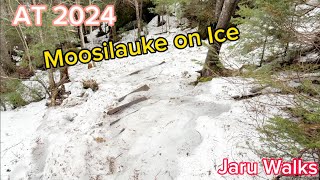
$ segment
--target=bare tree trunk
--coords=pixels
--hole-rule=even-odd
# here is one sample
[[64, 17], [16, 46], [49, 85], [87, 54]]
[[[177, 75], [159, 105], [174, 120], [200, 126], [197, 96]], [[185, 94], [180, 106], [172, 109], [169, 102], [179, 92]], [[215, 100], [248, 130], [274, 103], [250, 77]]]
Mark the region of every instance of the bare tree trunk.
[[138, 30], [137, 33], [139, 39], [141, 36], [141, 23], [139, 6], [138, 0], [134, 0], [134, 4], [136, 13], [137, 25]]
[[[65, 67], [61, 67], [59, 68], [60, 78], [60, 82], [62, 82], [61, 89], [61, 94], [65, 94], [66, 93], [64, 83], [69, 82], [70, 82], [69, 76], [68, 73], [68, 68], [66, 65]], [[58, 86], [57, 88], [59, 88]], [[59, 93], [59, 90], [58, 91]]]
[[166, 27], [166, 31], [168, 31], [168, 27], [170, 30], [169, 24], [170, 24], [169, 20], [170, 16], [170, 12], [169, 15], [167, 12], [167, 16]]
[[83, 30], [82, 26], [77, 27], [79, 28], [79, 32], [81, 44], [81, 48], [85, 48], [85, 44]]
[[[89, 25], [89, 29], [90, 33], [91, 34], [93, 30], [91, 25], [90, 27]], [[89, 6], [92, 5], [92, 1], [90, 0], [89, 1]], [[90, 16], [92, 14], [90, 11]]]
[[158, 14], [157, 19], [157, 27], [159, 27], [161, 23], [160, 14]]
[[224, 0], [218, 0], [216, 1], [215, 14], [215, 21], [218, 22], [222, 9], [223, 8]]
[[58, 93], [58, 87], [56, 85], [54, 78], [53, 70], [54, 69], [50, 68], [48, 73], [49, 77], [49, 88], [51, 92], [50, 106], [55, 106], [56, 104], [56, 100]]
[[161, 28], [162, 32], [161, 30], [162, 33], [164, 31], [163, 26], [164, 21], [163, 14], [161, 16], [161, 21], [162, 25]]
[[[219, 55], [222, 43], [220, 43], [216, 41], [214, 41], [214, 42], [209, 48], [205, 62], [205, 63], [201, 72], [201, 77], [210, 77], [215, 73], [220, 74], [218, 73], [222, 73], [225, 69], [219, 59]], [[240, 0], [226, 0], [223, 2], [223, 6], [220, 14], [216, 13], [216, 16], [220, 16], [219, 17], [217, 24], [216, 29], [224, 29], [226, 30], [230, 22], [232, 16], [234, 12], [235, 7], [239, 1]], [[220, 4], [216, 4], [216, 12], [220, 10]], [[223, 38], [223, 34], [219, 33], [219, 38]], [[217, 3], [221, 3], [220, 0], [218, 0]]]
[[143, 0], [141, 0], [140, 7], [140, 12], [139, 16], [140, 14], [140, 20], [141, 24], [142, 28], [141, 26], [143, 32]]
[[142, 21], [143, 17], [143, 0], [141, 0], [140, 7], [140, 19], [142, 24], [143, 22], [142, 23], [143, 19]]
[[[85, 44], [84, 37], [83, 29], [82, 25], [78, 27], [79, 29], [79, 33], [81, 44], [81, 48], [85, 48]], [[80, 5], [80, 0], [76, 0], [75, 3], [79, 5]]]
[[216, 30], [217, 29], [226, 29], [230, 22], [231, 18], [234, 13], [234, 10], [237, 5], [239, 1], [240, 0], [225, 0], [224, 3], [221, 13], [219, 17], [219, 20], [217, 26]]
[[[65, 89], [63, 84], [69, 82], [70, 82], [68, 70], [68, 67], [70, 66], [66, 65], [63, 67], [59, 67], [60, 78], [60, 82], [59, 83], [63, 82], [62, 85], [62, 91], [63, 95], [65, 93]], [[62, 49], [66, 49], [66, 47], [61, 46]]]
[[[117, 37], [116, 22], [112, 28], [111, 26], [111, 30], [110, 35], [111, 35], [113, 39], [110, 40], [112, 40], [116, 38]], [[117, 0], [115, 0], [114, 4], [114, 8], [116, 9], [118, 5], [119, 1]]]
[[264, 62], [264, 58], [266, 46], [268, 38], [268, 37], [266, 34], [264, 42], [263, 47], [261, 58], [259, 66], [260, 68]]

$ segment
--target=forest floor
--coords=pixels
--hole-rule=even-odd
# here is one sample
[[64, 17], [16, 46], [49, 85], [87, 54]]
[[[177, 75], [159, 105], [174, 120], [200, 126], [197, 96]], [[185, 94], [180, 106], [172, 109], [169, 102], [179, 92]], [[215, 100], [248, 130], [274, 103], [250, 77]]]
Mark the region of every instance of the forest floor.
[[[201, 64], [205, 59], [207, 50], [206, 46], [189, 48], [181, 50], [175, 48], [172, 43], [174, 36], [178, 34], [186, 34], [196, 30], [176, 28], [178, 23], [175, 18], [170, 17], [170, 30], [166, 33], [160, 33], [164, 27], [155, 27], [153, 20], [148, 26], [149, 33], [147, 39], [159, 37], [165, 37], [169, 43], [169, 50], [165, 52], [100, 62], [95, 68], [88, 69], [87, 65], [81, 64], [71, 67], [69, 71], [71, 82], [66, 84], [66, 90], [71, 92], [70, 96], [59, 106], [49, 108], [45, 106], [45, 100], [13, 110], [1, 112], [1, 179], [24, 179], [28, 177], [32, 179], [121, 179], [162, 179], [259, 179], [266, 178], [262, 172], [257, 176], [222, 176], [216, 173], [221, 166], [224, 157], [234, 161], [250, 161], [261, 162], [260, 158], [248, 147], [248, 143], [260, 146], [259, 135], [256, 128], [261, 118], [257, 112], [260, 108], [272, 114], [278, 112], [277, 108], [267, 104], [272, 101], [278, 101], [277, 97], [263, 96], [258, 97], [264, 104], [251, 103], [258, 99], [236, 101], [231, 96], [246, 94], [253, 85], [252, 80], [238, 77], [216, 78], [209, 82], [190, 85], [199, 75], [194, 71], [202, 69]], [[142, 97], [148, 99], [114, 114], [108, 115], [109, 110]], [[99, 85], [99, 90], [94, 92], [90, 89], [83, 89], [82, 80], [95, 79]], [[224, 58], [224, 65], [232, 64], [233, 68], [241, 63], [233, 56]], [[145, 84], [150, 90], [133, 93], [125, 97], [122, 102], [117, 100]], [[122, 42], [133, 41], [133, 30], [126, 34]], [[97, 44], [98, 40], [94, 40], [93, 35], [88, 39]], [[231, 53], [226, 47], [223, 54]], [[225, 45], [235, 45], [234, 41]], [[284, 104], [280, 99], [278, 104]]]

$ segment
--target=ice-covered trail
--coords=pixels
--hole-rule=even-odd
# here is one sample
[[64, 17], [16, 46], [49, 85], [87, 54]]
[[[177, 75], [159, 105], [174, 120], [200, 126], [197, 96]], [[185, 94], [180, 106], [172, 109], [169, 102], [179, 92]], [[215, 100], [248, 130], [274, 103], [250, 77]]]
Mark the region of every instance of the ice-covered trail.
[[[171, 44], [167, 52], [101, 62], [97, 64], [97, 68], [87, 69], [87, 65], [78, 65], [70, 68], [70, 74], [71, 82], [66, 85], [66, 89], [71, 91], [71, 95], [59, 107], [43, 109], [43, 113], [36, 113], [32, 116], [26, 116], [26, 121], [33, 117], [42, 118], [39, 126], [30, 139], [25, 141], [30, 143], [29, 148], [25, 148], [25, 156], [17, 164], [10, 175], [12, 179], [26, 178], [35, 179], [84, 179], [118, 179], [122, 180], [131, 179], [225, 179], [248, 179], [248, 176], [219, 176], [216, 171], [220, 168], [223, 158], [229, 158], [236, 161], [258, 161], [257, 157], [249, 150], [245, 148], [247, 141], [256, 141], [253, 123], [246, 112], [243, 103], [231, 100], [230, 95], [246, 87], [245, 83], [236, 78], [223, 79], [217, 78], [210, 82], [193, 86], [189, 84], [196, 79], [196, 72], [202, 67], [194, 60], [204, 60], [207, 48], [203, 47], [187, 48], [183, 50], [175, 49]], [[143, 96], [149, 99], [114, 115], [105, 114], [110, 109]], [[81, 88], [84, 79], [96, 79], [99, 85], [99, 90], [95, 92]], [[145, 84], [151, 87], [149, 91], [130, 94], [123, 102], [118, 102], [119, 98]], [[170, 43], [174, 35], [187, 32], [175, 32], [171, 34], [162, 34]], [[34, 107], [26, 106], [30, 112], [34, 112], [39, 106]], [[19, 109], [14, 113], [23, 115], [23, 110]], [[111, 126], [110, 122], [119, 121]], [[241, 84], [234, 84], [229, 81], [237, 82]], [[1, 119], [6, 117], [1, 114]], [[156, 65], [164, 61], [162, 65]]]
[[22, 108], [16, 110], [6, 111], [1, 112], [1, 174], [1, 179], [6, 179], [8, 173], [9, 174], [16, 163], [24, 159], [24, 151], [28, 150], [30, 146], [29, 142], [40, 123], [45, 112], [45, 101], [40, 101], [42, 102], [33, 103]]

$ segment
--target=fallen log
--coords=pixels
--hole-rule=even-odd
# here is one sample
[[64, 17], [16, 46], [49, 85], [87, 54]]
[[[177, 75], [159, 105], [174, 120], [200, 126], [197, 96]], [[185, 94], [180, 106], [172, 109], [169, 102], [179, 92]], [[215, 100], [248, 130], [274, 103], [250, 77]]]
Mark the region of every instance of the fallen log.
[[254, 94], [255, 93], [257, 93], [261, 91], [270, 86], [271, 85], [266, 85], [264, 86], [254, 87], [249, 91]]
[[136, 110], [126, 115], [125, 116], [118, 119], [114, 121], [110, 122], [110, 126], [112, 126], [117, 123], [122, 119], [140, 110]]
[[138, 89], [135, 90], [120, 98], [119, 98], [118, 102], [120, 102], [124, 100], [127, 96], [133, 93], [144, 91], [148, 91], [150, 89], [148, 85], [143, 85], [143, 86], [138, 88]]
[[149, 98], [146, 97], [142, 97], [140, 98], [125, 104], [117, 107], [108, 111], [107, 113], [108, 115], [112, 115], [118, 113], [131, 106], [146, 100]]
[[149, 69], [163, 64], [167, 62], [164, 61], [158, 64], [154, 65], [153, 65], [143, 69], [139, 70], [136, 71], [129, 74], [128, 76], [134, 75], [137, 74], [146, 69]]
[[251, 98], [262, 95], [264, 93], [252, 93], [254, 94], [242, 95], [232, 96], [233, 99], [238, 100], [248, 99]]

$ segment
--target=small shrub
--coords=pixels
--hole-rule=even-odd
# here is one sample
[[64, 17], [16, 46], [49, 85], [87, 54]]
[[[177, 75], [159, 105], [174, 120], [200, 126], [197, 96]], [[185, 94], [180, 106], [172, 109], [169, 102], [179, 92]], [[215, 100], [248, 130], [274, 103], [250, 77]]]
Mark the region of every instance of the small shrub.
[[101, 137], [97, 137], [93, 139], [98, 143], [103, 143], [107, 141], [103, 138]]
[[83, 83], [83, 88], [86, 89], [90, 88], [94, 91], [97, 91], [99, 89], [98, 84], [95, 80], [89, 79], [91, 80], [85, 80], [81, 83]]
[[6, 109], [6, 105], [10, 105], [11, 107], [15, 108], [26, 105], [32, 102], [39, 101], [43, 99], [41, 92], [37, 87], [28, 86], [22, 83], [21, 80], [17, 79], [8, 79], [1, 83], [0, 96], [0, 103], [3, 108]]
[[199, 77], [198, 80], [198, 82], [207, 82], [211, 81], [213, 77]]
[[311, 112], [309, 106], [308, 109], [301, 107], [290, 109], [291, 114], [294, 118], [284, 118], [278, 116], [270, 119], [269, 123], [258, 129], [263, 135], [261, 138], [263, 141], [267, 143], [268, 147], [267, 151], [268, 155], [274, 157], [278, 156], [283, 157], [289, 156], [292, 158], [296, 157], [309, 156], [314, 157], [317, 162], [319, 160], [320, 140], [320, 113], [319, 104], [317, 104]]
[[11, 92], [7, 94], [6, 95], [7, 101], [15, 108], [20, 107], [28, 104], [27, 103], [25, 100], [24, 100], [19, 92]]
[[10, 79], [8, 80], [2, 81], [1, 84], [2, 85], [1, 94], [6, 93], [12, 92], [15, 91], [21, 87], [21, 81], [18, 79]]

